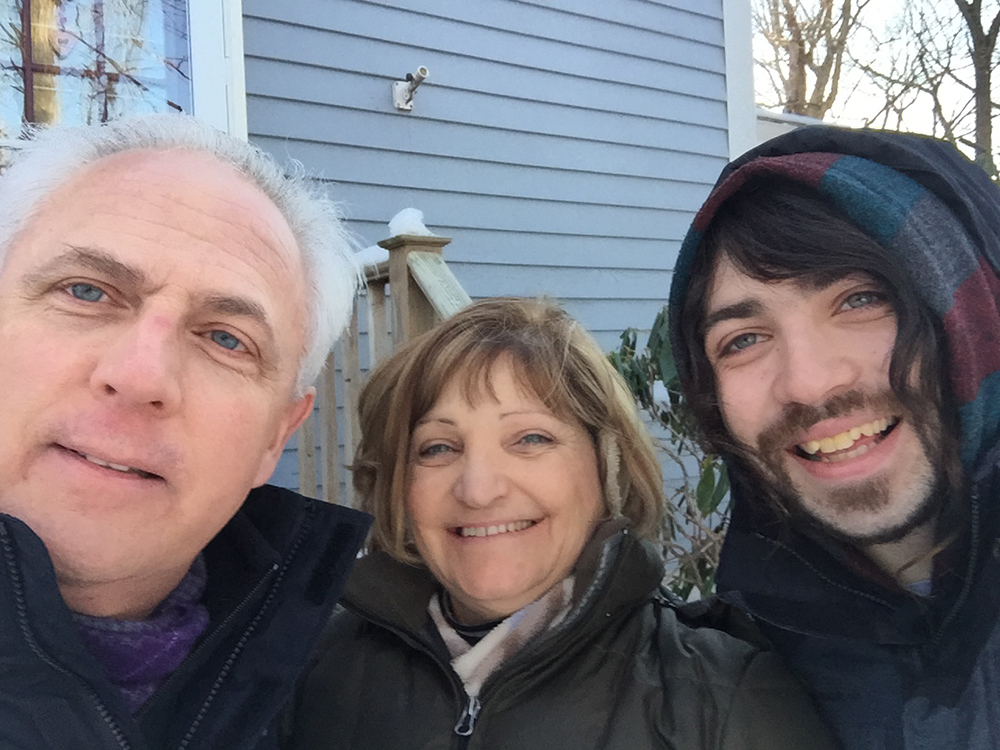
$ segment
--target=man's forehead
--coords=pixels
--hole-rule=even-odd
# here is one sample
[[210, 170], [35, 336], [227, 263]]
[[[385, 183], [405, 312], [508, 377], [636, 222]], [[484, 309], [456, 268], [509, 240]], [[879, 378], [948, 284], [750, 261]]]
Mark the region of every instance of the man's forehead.
[[867, 270], [846, 265], [828, 268], [778, 269], [767, 270], [761, 267], [749, 269], [745, 268], [726, 253], [720, 253], [712, 263], [709, 277], [707, 297], [710, 303], [712, 298], [752, 290], [765, 293], [768, 288], [792, 288], [804, 293], [821, 291], [839, 282], [846, 280], [865, 280], [884, 286], [886, 285]]
[[270, 328], [280, 324], [278, 310], [297, 308], [288, 324], [300, 326], [307, 307], [305, 273], [297, 243], [283, 214], [254, 182], [214, 156], [197, 151], [134, 150], [106, 156], [77, 172], [54, 191], [18, 235], [0, 271], [28, 281], [75, 267], [93, 271], [138, 293], [150, 293], [167, 281], [183, 283], [194, 306], [256, 320]]
[[104, 156], [70, 175], [47, 196], [29, 224], [47, 217], [83, 212], [88, 215], [105, 210], [111, 212], [127, 203], [132, 216], [147, 218], [152, 225], [162, 221], [165, 228], [183, 230], [192, 221], [199, 222], [205, 232], [213, 223], [222, 241], [234, 230], [249, 234], [254, 242], [246, 249], [255, 250], [265, 261], [272, 257], [289, 270], [300, 271], [301, 261], [297, 239], [281, 210], [259, 185], [228, 163], [210, 153], [189, 149], [135, 149]]
[[797, 274], [785, 276], [776, 272], [769, 278], [743, 269], [727, 255], [721, 253], [713, 265], [709, 280], [699, 332], [703, 335], [713, 326], [725, 320], [747, 318], [761, 314], [790, 294], [801, 296], [817, 295], [837, 284], [857, 281], [877, 284], [880, 288], [885, 286], [866, 271], [847, 267], [804, 271]]

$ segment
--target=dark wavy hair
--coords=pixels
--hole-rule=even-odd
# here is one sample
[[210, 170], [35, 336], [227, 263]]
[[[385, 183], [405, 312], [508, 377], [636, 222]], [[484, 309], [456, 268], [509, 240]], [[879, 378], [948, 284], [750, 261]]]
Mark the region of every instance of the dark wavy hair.
[[[714, 270], [722, 257], [730, 260], [739, 271], [760, 282], [792, 280], [820, 289], [850, 274], [865, 273], [882, 286], [897, 318], [897, 334], [890, 364], [889, 385], [905, 409], [918, 414], [930, 408], [939, 411], [946, 434], [921, 437], [926, 444], [938, 444], [948, 460], [943, 469], [951, 486], [961, 482], [957, 460], [959, 435], [958, 416], [947, 375], [946, 344], [942, 323], [919, 297], [915, 285], [895, 254], [874, 240], [814, 188], [785, 178], [767, 177], [750, 182], [721, 205], [705, 233], [692, 267], [691, 278], [677, 324], [690, 362], [690, 371], [682, 375], [682, 384], [704, 448], [719, 454], [751, 476], [754, 472], [747, 448], [732, 438], [725, 426], [717, 397], [715, 376], [704, 347], [706, 299]], [[782, 498], [767, 497], [772, 509], [780, 518], [791, 512]]]

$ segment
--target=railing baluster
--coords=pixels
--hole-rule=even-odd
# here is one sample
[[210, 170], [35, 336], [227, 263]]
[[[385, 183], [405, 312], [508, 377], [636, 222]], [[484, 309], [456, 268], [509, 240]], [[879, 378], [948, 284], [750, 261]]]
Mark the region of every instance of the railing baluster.
[[339, 503], [340, 464], [338, 435], [337, 402], [335, 390], [336, 374], [334, 353], [332, 351], [328, 357], [325, 369], [318, 385], [318, 396], [320, 403], [320, 412], [322, 424], [321, 433], [323, 493], [323, 499], [327, 502], [335, 504]]
[[[342, 368], [345, 389], [345, 417], [346, 421], [345, 442], [345, 465], [353, 462], [355, 450], [360, 440], [360, 428], [358, 414], [359, 391], [361, 386], [359, 351], [358, 310], [356, 304], [351, 319], [347, 342], [349, 344], [344, 347], [344, 360]], [[348, 504], [354, 507], [353, 486], [350, 478], [345, 476], [345, 494]]]
[[388, 323], [386, 303], [386, 283], [384, 279], [370, 281], [367, 290], [368, 313], [369, 361], [369, 368], [373, 367], [391, 352], [391, 343], [388, 332]]
[[314, 425], [316, 417], [315, 411], [304, 421], [298, 431], [298, 446], [297, 451], [299, 470], [299, 493], [308, 497], [315, 498], [317, 494], [317, 484], [315, 454], [315, 440]]

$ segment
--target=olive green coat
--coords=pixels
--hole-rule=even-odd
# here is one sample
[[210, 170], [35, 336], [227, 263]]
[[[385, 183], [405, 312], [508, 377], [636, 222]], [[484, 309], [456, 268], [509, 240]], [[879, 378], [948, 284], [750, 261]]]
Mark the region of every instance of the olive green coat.
[[348, 610], [334, 616], [315, 664], [302, 680], [293, 713], [290, 747], [298, 750], [446, 750], [461, 748], [492, 750], [617, 749], [824, 750], [835, 746], [807, 696], [773, 653], [726, 634], [720, 627], [754, 630], [742, 616], [720, 604], [676, 608], [658, 589], [664, 570], [654, 547], [624, 530], [590, 544], [576, 565], [578, 600], [568, 617], [498, 668], [483, 685], [479, 706], [469, 700], [426, 609], [438, 584], [425, 569], [403, 565], [378, 552], [357, 562], [343, 601]]

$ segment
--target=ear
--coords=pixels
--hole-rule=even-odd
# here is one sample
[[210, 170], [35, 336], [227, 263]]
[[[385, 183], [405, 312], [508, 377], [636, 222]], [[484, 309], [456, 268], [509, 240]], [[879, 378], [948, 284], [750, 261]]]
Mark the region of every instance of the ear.
[[312, 412], [315, 398], [315, 388], [309, 387], [301, 398], [291, 402], [286, 408], [285, 413], [276, 426], [274, 440], [267, 448], [261, 459], [261, 463], [254, 481], [254, 487], [264, 484], [272, 474], [288, 440]]

